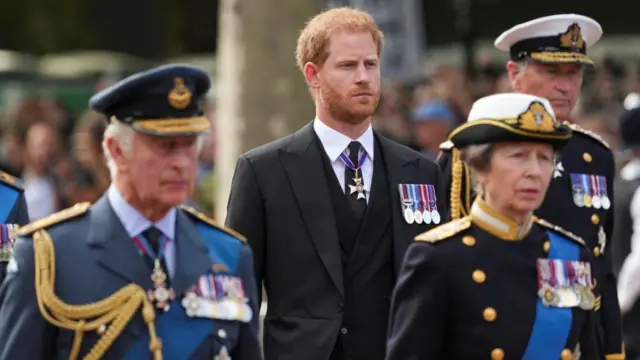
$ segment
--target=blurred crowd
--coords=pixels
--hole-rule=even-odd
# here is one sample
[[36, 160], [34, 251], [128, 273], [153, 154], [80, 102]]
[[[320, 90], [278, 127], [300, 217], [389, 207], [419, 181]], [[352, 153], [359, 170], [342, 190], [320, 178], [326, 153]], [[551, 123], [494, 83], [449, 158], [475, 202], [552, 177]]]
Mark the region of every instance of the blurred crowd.
[[[78, 202], [96, 200], [104, 191], [110, 182], [108, 170], [103, 159], [101, 144], [103, 132], [107, 123], [101, 115], [88, 110], [82, 114], [72, 114], [62, 102], [49, 98], [32, 97], [24, 99], [3, 114], [0, 120], [0, 168], [23, 180], [31, 221], [36, 220]], [[450, 131], [465, 120], [472, 103], [478, 98], [489, 94], [510, 91], [510, 83], [504, 71], [504, 64], [493, 61], [488, 57], [478, 56], [473, 74], [469, 74], [463, 67], [449, 64], [434, 65], [426, 75], [409, 83], [386, 84], [383, 90], [380, 105], [373, 124], [383, 134], [435, 158], [440, 144], [445, 141]], [[640, 92], [640, 77], [638, 73], [638, 64], [618, 61], [609, 58], [586, 72], [581, 99], [572, 121], [601, 135], [615, 150], [619, 150], [617, 119], [623, 107], [624, 98], [631, 92]], [[205, 106], [206, 115], [213, 121], [214, 129], [206, 140], [200, 158], [197, 189], [190, 204], [210, 216], [214, 216], [214, 201], [216, 192], [215, 167], [216, 135], [215, 128], [215, 102], [211, 99]]]

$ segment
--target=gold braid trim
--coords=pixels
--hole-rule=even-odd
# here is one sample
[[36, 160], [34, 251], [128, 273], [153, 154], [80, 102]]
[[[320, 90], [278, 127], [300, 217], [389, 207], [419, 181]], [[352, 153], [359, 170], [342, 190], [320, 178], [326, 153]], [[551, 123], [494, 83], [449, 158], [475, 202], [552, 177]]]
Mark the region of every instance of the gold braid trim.
[[459, 149], [453, 148], [451, 150], [452, 157], [451, 162], [451, 181], [450, 202], [451, 220], [455, 220], [460, 218], [461, 210], [460, 192], [462, 187], [461, 180], [463, 170], [463, 166], [460, 157]]
[[35, 261], [35, 284], [38, 307], [45, 320], [57, 327], [73, 331], [75, 335], [69, 360], [76, 360], [80, 351], [84, 334], [88, 331], [96, 331], [110, 325], [90, 351], [84, 356], [84, 360], [100, 360], [140, 308], [150, 334], [149, 349], [154, 356], [154, 360], [162, 360], [162, 346], [161, 341], [157, 336], [155, 328], [155, 311], [144, 290], [139, 285], [129, 284], [107, 298], [94, 303], [82, 305], [74, 305], [66, 304], [54, 294], [55, 278], [55, 253], [52, 239], [46, 230], [39, 230], [33, 234], [33, 241]]

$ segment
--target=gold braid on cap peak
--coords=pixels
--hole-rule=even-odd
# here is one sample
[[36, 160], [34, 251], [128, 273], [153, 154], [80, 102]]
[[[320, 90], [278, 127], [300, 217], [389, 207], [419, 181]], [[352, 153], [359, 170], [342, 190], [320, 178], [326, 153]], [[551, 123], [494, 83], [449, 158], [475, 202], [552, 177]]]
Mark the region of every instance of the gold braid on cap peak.
[[460, 193], [462, 185], [462, 179], [463, 165], [460, 158], [460, 151], [456, 148], [452, 148], [451, 151], [452, 155], [451, 176], [450, 203], [451, 220], [455, 220], [460, 218], [461, 212], [461, 204]]
[[68, 360], [76, 360], [80, 351], [84, 334], [88, 331], [99, 331], [109, 325], [97, 342], [85, 356], [83, 360], [96, 360], [101, 358], [121, 333], [139, 309], [142, 308], [142, 315], [147, 325], [150, 337], [149, 348], [155, 360], [162, 360], [162, 345], [160, 340], [157, 336], [154, 322], [155, 318], [155, 312], [153, 306], [147, 298], [145, 290], [135, 284], [129, 284], [107, 298], [94, 303], [79, 305], [72, 305], [65, 303], [54, 294], [55, 277], [55, 253], [52, 239], [46, 230], [39, 230], [33, 234], [33, 241], [35, 261], [35, 284], [38, 306], [41, 313], [46, 320], [54, 326], [75, 332], [73, 346]]

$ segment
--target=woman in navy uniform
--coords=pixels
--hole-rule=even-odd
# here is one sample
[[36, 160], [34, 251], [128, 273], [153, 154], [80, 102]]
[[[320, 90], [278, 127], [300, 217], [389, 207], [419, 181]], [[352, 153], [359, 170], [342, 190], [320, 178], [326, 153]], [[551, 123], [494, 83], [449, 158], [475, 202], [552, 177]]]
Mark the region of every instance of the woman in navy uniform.
[[407, 252], [392, 299], [390, 328], [387, 353], [387, 360], [437, 359], [522, 359], [529, 360], [576, 359], [602, 359], [595, 329], [596, 288], [591, 275], [593, 256], [580, 238], [533, 215], [533, 211], [542, 203], [553, 173], [555, 153], [572, 137], [571, 129], [556, 122], [552, 108], [547, 100], [531, 95], [510, 93], [489, 96], [476, 101], [469, 115], [469, 121], [452, 132], [450, 137], [462, 150], [462, 156], [469, 166], [472, 180], [479, 196], [474, 203], [468, 216], [453, 221], [418, 236]]

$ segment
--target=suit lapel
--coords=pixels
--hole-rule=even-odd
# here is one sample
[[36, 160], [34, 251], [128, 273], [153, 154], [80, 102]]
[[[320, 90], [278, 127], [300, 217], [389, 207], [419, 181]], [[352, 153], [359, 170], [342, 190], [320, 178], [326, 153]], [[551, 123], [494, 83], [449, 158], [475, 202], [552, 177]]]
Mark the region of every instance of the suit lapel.
[[126, 281], [135, 283], [146, 289], [152, 288], [153, 284], [150, 278], [151, 274], [151, 270], [146, 266], [145, 261], [139, 253], [127, 232], [112, 208], [105, 193], [105, 195], [92, 206], [90, 223], [91, 224], [87, 241], [92, 250], [96, 252], [97, 260], [100, 265], [108, 271]]
[[176, 270], [172, 282], [172, 286], [177, 297], [179, 297], [203, 275], [208, 271], [212, 269], [213, 262], [209, 256], [207, 247], [200, 238], [200, 234], [194, 223], [179, 209], [176, 218]]
[[376, 134], [380, 144], [385, 162], [390, 193], [392, 222], [393, 231], [394, 267], [396, 275], [398, 274], [403, 260], [404, 254], [409, 245], [420, 231], [420, 229], [426, 229], [427, 225], [407, 224], [403, 217], [401, 200], [398, 189], [398, 184], [416, 184], [421, 182], [419, 170], [419, 164], [420, 160], [417, 155], [408, 157], [400, 152], [402, 150], [401, 145], [395, 143], [381, 135]]
[[335, 217], [322, 163], [323, 150], [317, 143], [313, 129], [312, 122], [293, 135], [290, 145], [280, 153], [280, 159], [288, 177], [302, 217], [317, 251], [323, 263], [340, 293], [344, 296], [343, 276]]

